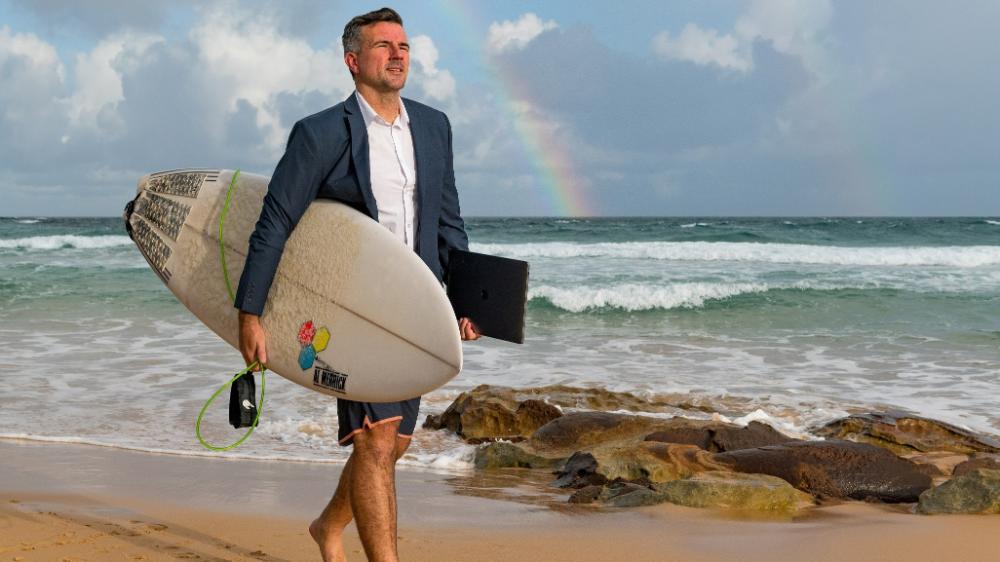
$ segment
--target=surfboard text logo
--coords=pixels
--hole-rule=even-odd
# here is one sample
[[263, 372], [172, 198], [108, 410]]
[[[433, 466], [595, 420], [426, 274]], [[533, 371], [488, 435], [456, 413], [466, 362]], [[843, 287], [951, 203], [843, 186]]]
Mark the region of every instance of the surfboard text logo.
[[332, 369], [317, 366], [314, 370], [313, 381], [314, 385], [329, 389], [339, 393], [346, 393], [346, 382], [348, 375]]

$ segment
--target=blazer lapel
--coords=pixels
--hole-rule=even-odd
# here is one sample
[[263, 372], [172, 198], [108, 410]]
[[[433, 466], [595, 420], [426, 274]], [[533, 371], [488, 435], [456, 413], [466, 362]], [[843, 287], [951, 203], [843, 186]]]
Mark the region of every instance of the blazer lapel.
[[371, 185], [368, 139], [364, 119], [357, 101], [356, 94], [352, 94], [345, 102], [345, 111], [350, 130], [352, 158], [364, 201], [369, 214], [373, 219], [378, 220], [378, 212]]
[[[409, 127], [414, 149], [414, 157], [417, 177], [416, 186], [418, 204], [417, 211], [419, 215], [423, 216], [423, 211], [427, 208], [427, 204], [430, 186], [426, 180], [425, 167], [422, 162], [428, 157], [424, 150], [429, 146], [424, 137], [426, 128], [420, 118], [420, 113], [414, 110], [412, 104], [407, 104], [407, 100], [403, 98], [403, 103], [407, 105], [407, 113], [409, 117]], [[419, 232], [425, 221], [417, 219], [416, 239], [420, 240]]]

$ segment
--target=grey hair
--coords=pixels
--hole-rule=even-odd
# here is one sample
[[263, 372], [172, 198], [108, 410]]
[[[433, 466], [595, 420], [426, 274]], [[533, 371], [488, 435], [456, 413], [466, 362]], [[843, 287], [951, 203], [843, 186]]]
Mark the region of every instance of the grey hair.
[[375, 23], [382, 22], [389, 22], [396, 23], [402, 26], [403, 22], [401, 16], [391, 8], [383, 7], [383, 8], [352, 18], [345, 27], [342, 38], [342, 42], [345, 54], [349, 52], [357, 53], [360, 49], [361, 33], [362, 28]]

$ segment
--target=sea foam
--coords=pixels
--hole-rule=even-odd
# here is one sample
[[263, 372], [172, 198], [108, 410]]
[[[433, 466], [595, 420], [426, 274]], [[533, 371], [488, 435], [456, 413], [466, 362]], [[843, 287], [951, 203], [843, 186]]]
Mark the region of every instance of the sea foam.
[[710, 262], [720, 261], [797, 264], [879, 266], [932, 266], [975, 267], [1000, 264], [1000, 246], [884, 247], [849, 247], [770, 243], [696, 242], [633, 242], [578, 244], [563, 242], [520, 244], [473, 244], [474, 251], [521, 259], [544, 258], [610, 258]]
[[8, 239], [0, 239], [0, 249], [52, 250], [65, 248], [86, 249], [106, 248], [131, 245], [132, 243], [128, 236], [114, 235], [85, 236], [79, 235], [53, 235]]
[[565, 288], [541, 285], [530, 289], [529, 298], [545, 299], [558, 308], [573, 312], [581, 312], [594, 309], [613, 308], [634, 311], [659, 309], [696, 308], [702, 307], [706, 301], [723, 299], [743, 294], [758, 293], [769, 290], [768, 285], [753, 283], [677, 283], [669, 285], [626, 284], [598, 287], [579, 287]]

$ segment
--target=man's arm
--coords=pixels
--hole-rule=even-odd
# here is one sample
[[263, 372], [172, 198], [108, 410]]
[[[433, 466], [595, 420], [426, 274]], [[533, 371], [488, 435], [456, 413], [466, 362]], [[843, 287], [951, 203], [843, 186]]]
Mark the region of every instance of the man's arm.
[[461, 213], [455, 179], [453, 158], [452, 133], [450, 123], [445, 115], [445, 120], [447, 127], [447, 144], [445, 168], [441, 197], [441, 212], [439, 217], [438, 234], [438, 240], [439, 260], [444, 278], [447, 279], [447, 274], [449, 254], [452, 249], [468, 250], [468, 239]]
[[[439, 218], [438, 233], [438, 240], [439, 258], [444, 278], [447, 279], [447, 273], [449, 254], [452, 249], [468, 250], [468, 239], [461, 213], [454, 172], [452, 132], [450, 123], [445, 115], [448, 134], [445, 168], [445, 173], [442, 188], [441, 202], [442, 206]], [[459, 318], [459, 326], [461, 340], [476, 340], [480, 338], [478, 330], [469, 318]]]
[[259, 319], [288, 237], [318, 192], [320, 184], [329, 171], [329, 158], [324, 159], [314, 136], [308, 127], [299, 122], [292, 128], [285, 152], [278, 164], [270, 181], [259, 219], [249, 241], [248, 254], [238, 287], [234, 305], [240, 309], [240, 349], [247, 364], [257, 360], [267, 364], [265, 338]]

